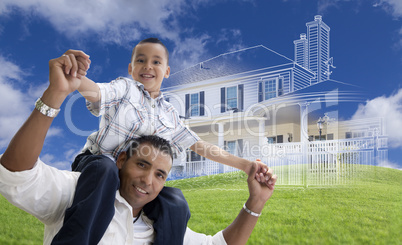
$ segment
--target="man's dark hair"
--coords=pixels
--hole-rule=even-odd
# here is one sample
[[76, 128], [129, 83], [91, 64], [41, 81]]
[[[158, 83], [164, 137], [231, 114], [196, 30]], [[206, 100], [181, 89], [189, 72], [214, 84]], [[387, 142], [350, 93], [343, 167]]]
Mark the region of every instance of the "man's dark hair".
[[163, 153], [168, 154], [171, 158], [173, 161], [173, 151], [170, 145], [170, 142], [167, 140], [155, 135], [142, 135], [144, 136], [139, 136], [139, 137], [132, 140], [131, 144], [127, 150], [126, 153], [128, 157], [129, 158], [134, 155], [138, 153], [138, 147], [143, 144], [147, 143], [149, 144]]
[[[161, 42], [158, 38], [152, 37], [151, 38], [147, 38], [139, 42], [136, 46], [145, 43], [153, 43], [162, 45], [165, 50], [167, 59], [167, 64], [169, 64], [169, 52], [167, 48], [162, 41]], [[132, 62], [136, 47], [134, 47], [132, 53], [131, 58], [131, 62]]]

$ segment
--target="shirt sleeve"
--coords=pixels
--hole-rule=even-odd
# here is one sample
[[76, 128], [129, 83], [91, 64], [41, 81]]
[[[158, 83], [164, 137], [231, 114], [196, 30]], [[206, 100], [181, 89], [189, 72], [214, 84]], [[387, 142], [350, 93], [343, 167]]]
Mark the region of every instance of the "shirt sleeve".
[[66, 209], [71, 206], [79, 173], [75, 172], [58, 170], [45, 164], [39, 159], [33, 168], [29, 170], [17, 172], [12, 172], [6, 169], [0, 163], [0, 193], [13, 205], [31, 214], [40, 220], [44, 224], [50, 225], [63, 219], [64, 215]]
[[86, 104], [87, 108], [93, 115], [98, 117], [104, 114], [107, 109], [113, 106], [118, 104], [121, 100], [127, 94], [129, 86], [127, 80], [122, 78], [117, 78], [119, 79], [114, 80], [109, 83], [97, 83], [100, 89], [101, 96], [101, 100], [99, 102], [93, 103], [87, 100], [86, 99]]
[[213, 236], [203, 234], [192, 231], [188, 226], [185, 235], [183, 244], [186, 245], [227, 245], [227, 244], [223, 236], [223, 235], [222, 231], [220, 231]]
[[180, 119], [178, 114], [176, 110], [175, 115], [176, 127], [174, 132], [172, 136], [172, 144], [180, 153], [185, 151], [188, 148], [200, 140], [199, 136], [194, 132], [187, 127]]

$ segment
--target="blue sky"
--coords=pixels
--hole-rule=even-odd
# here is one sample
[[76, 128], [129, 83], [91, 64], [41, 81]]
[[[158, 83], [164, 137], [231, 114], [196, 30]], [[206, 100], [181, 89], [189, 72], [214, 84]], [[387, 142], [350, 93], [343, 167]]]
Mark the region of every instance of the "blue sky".
[[[48, 61], [63, 54], [67, 49], [81, 49], [91, 56], [92, 62], [88, 77], [99, 82], [107, 82], [119, 76], [126, 76], [132, 48], [140, 39], [152, 36], [158, 37], [164, 41], [170, 51], [170, 62], [172, 73], [223, 53], [261, 44], [286, 56], [293, 59], [293, 41], [306, 31], [305, 23], [314, 20], [314, 15], [322, 15], [324, 22], [331, 27], [331, 42], [330, 53], [334, 60], [333, 79], [359, 86], [365, 91], [363, 100], [359, 104], [347, 105], [345, 117], [384, 117], [389, 138], [389, 162], [382, 165], [402, 169], [402, 87], [402, 0], [276, 0], [268, 1], [238, 0], [225, 0], [221, 1], [203, 0], [186, 1], [182, 0], [127, 1], [123, 0], [87, 1], [77, 0], [1, 0], [0, 5], [0, 104], [0, 152], [4, 151], [12, 137], [31, 112], [35, 101], [42, 93], [48, 82]], [[75, 93], [63, 106], [61, 114], [56, 118], [49, 132], [41, 158], [60, 169], [68, 169], [73, 158], [85, 143], [86, 135], [98, 128], [98, 120], [85, 109], [84, 100]]]

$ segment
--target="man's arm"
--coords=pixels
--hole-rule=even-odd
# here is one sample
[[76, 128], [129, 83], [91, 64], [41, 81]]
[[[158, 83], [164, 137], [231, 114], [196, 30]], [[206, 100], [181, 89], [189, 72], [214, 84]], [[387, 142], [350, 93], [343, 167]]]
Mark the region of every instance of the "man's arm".
[[265, 174], [268, 169], [266, 165], [259, 161], [250, 161], [233, 155], [219, 147], [215, 145], [202, 140], [200, 140], [190, 147], [191, 150], [204, 157], [213, 161], [218, 162], [242, 170], [249, 175], [253, 164], [256, 163], [258, 168], [256, 169], [259, 174], [255, 176], [259, 182], [268, 182], [268, 178], [266, 178]]
[[[21, 171], [31, 169], [37, 160], [42, 149], [47, 132], [54, 118], [45, 116], [35, 109], [30, 116], [13, 138], [10, 143], [1, 159], [1, 164], [10, 171]], [[57, 109], [60, 107], [67, 95], [76, 90], [81, 84], [81, 79], [90, 63], [89, 58], [86, 54], [80, 51], [69, 50], [67, 54], [49, 61], [49, 86], [42, 95], [41, 100], [48, 106]], [[78, 60], [74, 57], [80, 57]]]
[[[247, 180], [249, 189], [249, 193], [250, 195], [245, 205], [247, 208], [256, 214], [256, 213], [260, 214], [265, 204], [271, 196], [272, 196], [277, 178], [277, 176], [272, 174], [274, 173], [270, 168], [266, 174], [269, 178], [268, 185], [259, 183], [256, 179], [257, 171], [258, 168], [257, 163], [253, 163]], [[249, 213], [244, 209], [242, 209], [236, 219], [223, 231], [223, 235], [227, 244], [234, 245], [241, 244], [245, 244], [249, 238], [259, 218]]]

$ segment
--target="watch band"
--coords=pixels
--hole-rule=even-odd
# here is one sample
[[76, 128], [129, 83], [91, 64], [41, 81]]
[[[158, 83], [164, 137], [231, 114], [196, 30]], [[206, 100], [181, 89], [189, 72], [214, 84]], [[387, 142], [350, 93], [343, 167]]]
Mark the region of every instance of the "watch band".
[[42, 98], [38, 98], [36, 102], [35, 103], [35, 108], [39, 111], [44, 115], [48, 117], [52, 117], [53, 118], [57, 116], [57, 115], [60, 111], [60, 109], [55, 109], [50, 107], [44, 103], [41, 99]]

